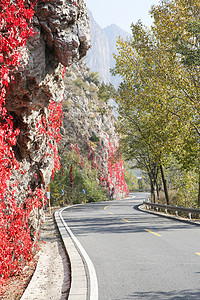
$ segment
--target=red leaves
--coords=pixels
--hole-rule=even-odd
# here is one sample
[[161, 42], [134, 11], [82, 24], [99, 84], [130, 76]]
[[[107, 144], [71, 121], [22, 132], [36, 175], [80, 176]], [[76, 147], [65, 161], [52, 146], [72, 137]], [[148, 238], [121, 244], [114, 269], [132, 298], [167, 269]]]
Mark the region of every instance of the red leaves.
[[31, 250], [32, 244], [30, 236], [27, 222], [27, 218], [24, 214], [24, 209], [21, 207], [17, 207], [17, 206], [13, 197], [8, 198], [10, 205], [10, 210], [9, 214], [5, 214], [5, 209], [8, 210], [8, 208], [3, 208], [1, 204], [0, 211], [0, 218], [1, 222], [0, 231], [0, 258], [1, 256], [0, 273], [1, 277], [0, 281], [7, 278], [9, 276], [19, 272], [22, 268], [23, 264], [25, 260], [30, 260], [32, 257]]
[[129, 193], [128, 187], [125, 182], [123, 164], [121, 157], [118, 152], [119, 145], [117, 146], [116, 146], [112, 143], [111, 142], [107, 133], [104, 133], [105, 137], [107, 140], [107, 145], [106, 149], [101, 145], [104, 155], [104, 159], [106, 162], [107, 167], [107, 171], [100, 168], [97, 162], [97, 156], [94, 148], [92, 148], [88, 140], [88, 160], [91, 161], [92, 167], [100, 171], [99, 179], [102, 186], [106, 185], [109, 189], [110, 192], [114, 186], [115, 193]]
[[108, 148], [107, 153], [108, 157], [107, 161], [108, 167], [108, 172], [107, 185], [110, 191], [111, 191], [112, 188], [115, 187], [115, 193], [119, 192], [128, 194], [130, 192], [129, 191], [128, 187], [125, 181], [124, 175], [123, 162], [120, 155], [119, 156], [118, 150], [119, 146], [115, 147], [110, 141], [109, 138], [107, 138], [109, 147]]
[[73, 165], [71, 165], [69, 173], [70, 177], [70, 184], [71, 188], [73, 188], [74, 182], [73, 180], [74, 176], [72, 172], [73, 172]]
[[66, 67], [64, 67], [62, 73], [62, 77], [63, 79], [66, 72]]
[[[108, 188], [110, 192], [114, 189], [115, 193], [124, 193], [128, 194], [129, 190], [127, 185], [125, 181], [124, 175], [123, 162], [119, 153], [119, 141], [116, 146], [111, 142], [107, 133], [104, 133], [106, 141], [106, 145], [105, 149], [101, 143], [100, 144], [102, 150], [102, 154], [103, 163], [104, 167], [102, 169], [102, 163], [98, 153], [96, 149], [90, 145], [89, 138], [87, 142], [88, 146], [88, 159], [91, 163], [91, 168], [97, 170], [99, 175], [99, 180], [101, 185]], [[82, 156], [81, 157], [80, 150], [78, 144], [70, 144], [71, 149], [72, 149], [76, 152], [78, 159], [78, 164], [83, 168], [85, 167]]]
[[[12, 173], [12, 169], [19, 170], [19, 164], [16, 159], [12, 148], [16, 143], [16, 137], [19, 133], [19, 129], [15, 130], [13, 128], [12, 116], [8, 116], [5, 105], [6, 99], [6, 92], [9, 86], [9, 82], [15, 78], [9, 72], [18, 68], [21, 55], [17, 48], [25, 46], [27, 39], [33, 34], [33, 30], [29, 25], [32, 19], [34, 13], [33, 8], [34, 2], [30, 0], [30, 8], [25, 7], [24, 0], [1, 0], [0, 9], [0, 112], [1, 116], [0, 129], [0, 282], [10, 276], [17, 273], [21, 270], [24, 263], [32, 258], [32, 249], [33, 243], [30, 237], [30, 231], [28, 225], [28, 218], [33, 207], [41, 206], [41, 193], [38, 191], [26, 200], [26, 208], [17, 206], [15, 199], [18, 183], [14, 183], [9, 188], [8, 183]], [[21, 175], [26, 172], [21, 171]]]
[[60, 128], [62, 124], [63, 113], [62, 110], [62, 102], [60, 103], [56, 103], [55, 101], [51, 101], [49, 105], [49, 110], [50, 114], [48, 120], [48, 124], [49, 128], [47, 132], [48, 137], [54, 142], [51, 142], [52, 146], [54, 144], [53, 148], [54, 156], [54, 168], [52, 172], [52, 175], [54, 175], [55, 170], [61, 169], [60, 168], [60, 164], [58, 152], [58, 148], [57, 147], [61, 138], [60, 132]]
[[79, 147], [78, 144], [74, 144], [76, 145], [70, 143], [70, 148], [73, 149], [76, 153], [78, 157], [78, 161], [79, 159], [78, 163], [80, 167], [84, 168], [85, 166], [84, 162], [83, 157], [80, 153]]
[[[58, 152], [58, 145], [61, 138], [60, 132], [60, 128], [62, 124], [63, 113], [62, 112], [62, 101], [61, 103], [57, 103], [57, 102], [51, 100], [48, 108], [49, 110], [49, 116], [47, 120], [46, 120], [44, 116], [42, 116], [42, 119], [38, 121], [37, 126], [37, 127], [41, 134], [42, 134], [47, 137], [48, 137], [49, 141], [48, 144], [50, 148], [53, 153], [54, 164], [54, 168], [52, 172], [52, 178], [54, 178], [54, 176], [55, 170], [59, 170], [60, 168], [60, 162]], [[46, 156], [51, 156], [51, 153], [46, 152]]]

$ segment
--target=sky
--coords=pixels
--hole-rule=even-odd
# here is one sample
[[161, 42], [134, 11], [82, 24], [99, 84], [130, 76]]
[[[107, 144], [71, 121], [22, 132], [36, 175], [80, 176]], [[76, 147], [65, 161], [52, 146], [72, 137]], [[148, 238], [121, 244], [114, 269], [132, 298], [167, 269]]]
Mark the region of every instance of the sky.
[[90, 10], [92, 12], [93, 16], [98, 24], [103, 28], [114, 23], [115, 24], [123, 29], [128, 32], [131, 33], [130, 27], [131, 23], [136, 23], [140, 18], [144, 24], [148, 26], [152, 25], [152, 20], [149, 15], [149, 11], [152, 5], [156, 5], [161, 1], [157, 0], [85, 0], [87, 6]]

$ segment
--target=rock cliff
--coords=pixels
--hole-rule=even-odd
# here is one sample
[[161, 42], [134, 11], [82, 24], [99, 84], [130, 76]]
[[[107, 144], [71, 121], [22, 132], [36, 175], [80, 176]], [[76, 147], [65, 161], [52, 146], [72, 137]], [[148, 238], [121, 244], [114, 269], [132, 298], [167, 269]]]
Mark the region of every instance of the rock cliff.
[[[84, 56], [89, 48], [91, 39], [90, 34], [88, 17], [84, 0], [75, 1], [71, 0], [38, 0], [35, 9], [35, 14], [33, 20], [34, 36], [29, 38], [28, 42], [25, 47], [21, 50], [21, 66], [14, 74], [15, 80], [10, 83], [7, 98], [6, 105], [8, 112], [13, 118], [14, 129], [19, 128], [20, 132], [17, 138], [17, 142], [14, 148], [15, 156], [20, 165], [19, 170], [13, 169], [13, 173], [10, 183], [10, 188], [16, 180], [19, 184], [15, 187], [17, 204], [25, 203], [27, 196], [38, 188], [46, 189], [55, 163], [55, 157], [57, 152], [55, 139], [58, 134], [52, 124], [56, 122], [54, 112], [58, 113], [58, 109], [62, 101], [65, 88], [63, 82], [63, 66], [67, 67]], [[36, 208], [32, 213], [32, 217], [29, 222], [32, 236], [39, 226], [40, 212]]]
[[128, 191], [124, 178], [123, 162], [118, 151], [119, 146], [118, 137], [115, 128], [115, 119], [113, 115], [112, 108], [99, 97], [98, 94], [100, 84], [94, 73], [90, 71], [83, 61], [81, 61], [68, 68], [64, 77], [65, 87], [63, 106], [63, 122], [62, 139], [60, 143], [60, 152], [62, 157], [67, 152], [71, 151], [75, 149], [79, 156], [86, 158], [91, 162], [92, 168], [96, 169], [98, 174], [96, 179], [99, 183], [100, 186], [107, 188], [110, 194], [113, 193], [114, 198], [120, 198], [126, 195]]

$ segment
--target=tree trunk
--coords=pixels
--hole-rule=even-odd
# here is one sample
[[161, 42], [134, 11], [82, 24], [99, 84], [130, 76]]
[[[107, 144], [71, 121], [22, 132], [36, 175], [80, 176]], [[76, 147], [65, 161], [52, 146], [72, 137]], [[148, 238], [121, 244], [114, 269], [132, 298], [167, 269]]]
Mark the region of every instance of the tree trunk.
[[200, 172], [199, 174], [199, 182], [198, 195], [198, 207], [200, 207]]
[[151, 179], [151, 200], [154, 204], [155, 202], [155, 192], [154, 185]]
[[157, 202], [159, 202], [159, 187], [157, 181], [156, 182], [156, 188], [157, 198]]
[[164, 191], [167, 205], [169, 205], [169, 197], [167, 185], [167, 180], [165, 178], [164, 171], [162, 165], [160, 165], [161, 175], [163, 183]]

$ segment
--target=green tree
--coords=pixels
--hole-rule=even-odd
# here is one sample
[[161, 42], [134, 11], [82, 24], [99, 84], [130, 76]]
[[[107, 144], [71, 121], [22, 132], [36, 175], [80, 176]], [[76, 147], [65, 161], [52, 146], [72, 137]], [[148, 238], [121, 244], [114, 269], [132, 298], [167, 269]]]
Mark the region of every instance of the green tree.
[[101, 100], [105, 101], [107, 103], [109, 99], [113, 98], [116, 95], [116, 91], [114, 87], [111, 83], [108, 85], [103, 82], [99, 87], [98, 94], [98, 98]]
[[129, 190], [137, 190], [139, 189], [138, 182], [136, 175], [134, 174], [132, 166], [131, 167], [129, 163], [124, 162], [124, 171], [126, 184], [128, 185]]
[[[115, 55], [116, 65], [113, 73], [121, 76], [123, 80], [117, 100], [122, 118], [122, 124], [128, 117], [133, 123], [129, 123], [126, 132], [130, 131], [131, 126], [135, 129], [135, 115], [140, 120], [139, 124], [143, 124], [143, 139], [150, 148], [152, 156], [160, 167], [167, 199], [167, 186], [163, 171], [163, 165], [167, 164], [167, 159], [172, 152], [182, 165], [189, 170], [195, 166], [199, 174], [199, 137], [200, 133], [199, 124], [199, 86], [200, 82], [199, 77], [199, 16], [200, 6], [199, 1], [175, 0], [171, 1], [163, 0], [160, 5], [152, 7], [151, 14], [154, 18], [154, 23], [150, 31], [139, 22], [132, 26], [132, 39], [128, 41], [118, 40], [118, 54]], [[199, 186], [199, 193], [198, 202], [200, 205], [200, 183]], [[144, 128], [149, 133], [144, 135]]]
[[[94, 202], [106, 200], [108, 192], [107, 189], [103, 188], [99, 185], [97, 170], [91, 168], [91, 163], [84, 158], [84, 166], [80, 165], [80, 161], [78, 155], [73, 151], [68, 152], [67, 156], [62, 158], [61, 165], [61, 169], [55, 174], [55, 178], [51, 182], [50, 186], [51, 192], [51, 205], [57, 205], [72, 204], [81, 203], [86, 201], [90, 202]], [[72, 165], [73, 185], [72, 187], [71, 183], [71, 178], [70, 171]], [[85, 189], [86, 194], [82, 193]], [[64, 195], [62, 194], [62, 190], [64, 190]]]

